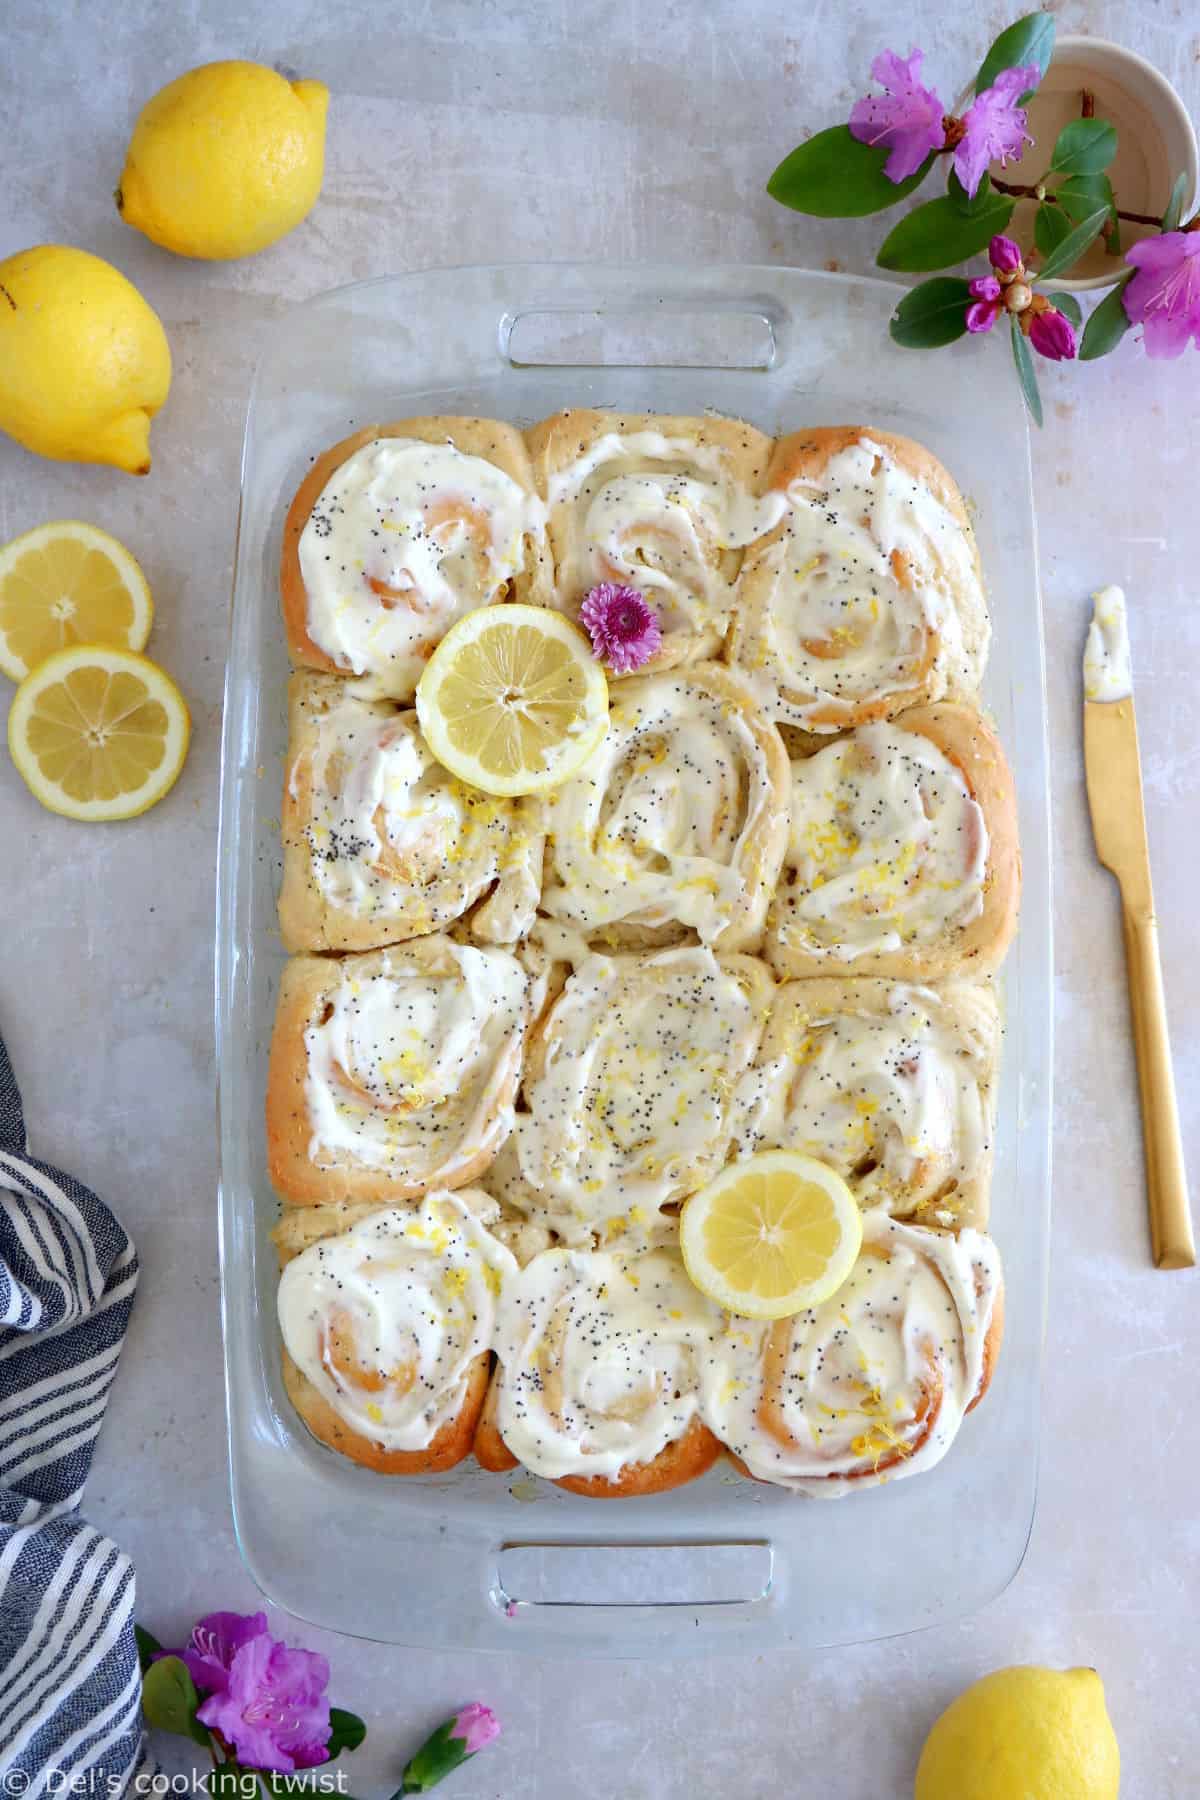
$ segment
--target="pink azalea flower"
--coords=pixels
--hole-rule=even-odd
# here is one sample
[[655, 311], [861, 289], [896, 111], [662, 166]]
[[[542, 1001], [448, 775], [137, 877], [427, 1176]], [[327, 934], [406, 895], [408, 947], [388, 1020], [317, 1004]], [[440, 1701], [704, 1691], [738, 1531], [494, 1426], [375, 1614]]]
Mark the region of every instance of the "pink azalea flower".
[[998, 159], [1003, 167], [1011, 159], [1019, 159], [1025, 145], [1034, 141], [1026, 129], [1026, 113], [1017, 103], [1020, 95], [1037, 85], [1042, 75], [1037, 65], [1001, 70], [992, 85], [979, 94], [962, 118], [963, 134], [954, 151], [954, 166], [963, 188], [973, 198], [989, 164]]
[[617, 675], [631, 673], [661, 650], [662, 635], [656, 614], [636, 588], [603, 582], [592, 589], [581, 604], [581, 619], [591, 638], [594, 654], [609, 665]]
[[1069, 360], [1076, 358], [1077, 348], [1075, 332], [1069, 320], [1061, 313], [1051, 308], [1036, 314], [1030, 323], [1029, 338], [1034, 349], [1049, 360]]
[[1148, 237], [1132, 245], [1125, 258], [1137, 271], [1122, 292], [1122, 304], [1131, 323], [1143, 325], [1145, 353], [1152, 358], [1172, 358], [1181, 355], [1191, 340], [1200, 348], [1200, 231], [1175, 231]]
[[203, 1694], [224, 1692], [228, 1685], [228, 1674], [236, 1652], [253, 1638], [265, 1634], [268, 1628], [266, 1614], [242, 1615], [229, 1612], [215, 1612], [197, 1620], [185, 1649], [165, 1653], [179, 1656], [184, 1662], [198, 1691]]
[[945, 141], [944, 122], [945, 108], [935, 92], [922, 86], [919, 79], [924, 52], [914, 48], [905, 60], [892, 51], [884, 51], [871, 64], [871, 77], [887, 91], [883, 96], [870, 95], [854, 103], [848, 127], [855, 138], [870, 145], [884, 147], [890, 151], [883, 173], [897, 184], [915, 173], [930, 152], [941, 150]]
[[1018, 244], [1006, 236], [997, 233], [990, 241], [988, 255], [992, 269], [998, 273], [1015, 273], [1023, 267], [1022, 253]]
[[460, 1711], [451, 1724], [449, 1735], [465, 1742], [465, 1755], [472, 1756], [500, 1737], [501, 1727], [494, 1713], [483, 1703], [472, 1703]]
[[225, 1689], [211, 1694], [197, 1710], [198, 1721], [221, 1734], [243, 1764], [254, 1768], [284, 1773], [325, 1763], [331, 1730], [329, 1701], [325, 1692], [329, 1677], [328, 1662], [316, 1653], [287, 1647], [264, 1630], [241, 1643], [229, 1661]]
[[974, 302], [966, 310], [966, 323], [968, 331], [978, 333], [990, 330], [1001, 310], [1001, 286], [994, 275], [975, 278], [968, 283], [968, 290]]

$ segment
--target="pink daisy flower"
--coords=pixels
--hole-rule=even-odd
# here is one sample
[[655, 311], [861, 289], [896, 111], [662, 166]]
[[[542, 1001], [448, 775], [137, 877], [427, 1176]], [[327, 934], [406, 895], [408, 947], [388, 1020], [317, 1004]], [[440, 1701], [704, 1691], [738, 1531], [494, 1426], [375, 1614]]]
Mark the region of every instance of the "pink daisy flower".
[[590, 590], [581, 605], [581, 619], [590, 636], [594, 654], [618, 675], [627, 674], [639, 668], [660, 651], [662, 643], [662, 634], [656, 614], [639, 591], [628, 586], [602, 582]]

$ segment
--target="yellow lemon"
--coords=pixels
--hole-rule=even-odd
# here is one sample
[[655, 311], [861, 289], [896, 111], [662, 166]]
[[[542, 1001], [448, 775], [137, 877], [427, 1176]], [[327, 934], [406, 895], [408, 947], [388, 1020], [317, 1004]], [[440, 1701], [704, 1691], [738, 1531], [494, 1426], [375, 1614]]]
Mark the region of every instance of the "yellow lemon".
[[51, 810], [79, 821], [124, 820], [145, 811], [170, 791], [182, 767], [189, 743], [190, 723], [186, 702], [169, 676], [149, 659], [125, 650], [95, 645], [69, 647], [50, 656], [21, 683], [10, 707], [7, 738], [15, 765], [37, 799]]
[[956, 1699], [934, 1724], [922, 1752], [915, 1784], [915, 1800], [1071, 1800], [1118, 1800], [1120, 1757], [1099, 1674], [1087, 1667], [1062, 1671], [1036, 1666], [1017, 1666], [996, 1671], [979, 1680]]
[[252, 255], [286, 235], [307, 215], [318, 197], [323, 179], [325, 128], [330, 90], [317, 80], [290, 82], [270, 68], [247, 61], [224, 61], [201, 66], [171, 81], [147, 103], [136, 122], [115, 198], [124, 221], [163, 247], [189, 257], [222, 260]]
[[810, 1156], [776, 1150], [730, 1164], [712, 1183], [685, 1201], [681, 1221], [681, 1251], [692, 1282], [727, 1311], [746, 1317], [770, 1319], [785, 1317], [825, 1301], [846, 1281], [862, 1244], [861, 1214], [847, 1185], [835, 1171]]
[[609, 716], [606, 678], [581, 631], [560, 613], [530, 605], [508, 603], [476, 609], [457, 621], [438, 646], [418, 683], [416, 705], [421, 729], [434, 756], [463, 781], [492, 795], [524, 795], [551, 788], [579, 770], [604, 739]]
[[59, 460], [110, 464], [131, 473], [146, 474], [150, 470], [149, 422], [166, 400], [171, 378], [171, 354], [161, 322], [137, 290], [115, 267], [88, 252], [61, 245], [45, 245], [19, 252], [0, 263], [0, 428], [29, 450]]
[[118, 541], [100, 529], [81, 521], [55, 521], [26, 532], [0, 549], [0, 670], [18, 682], [52, 653], [74, 643], [103, 643], [142, 651], [149, 635], [154, 613], [149, 588], [137, 561]]

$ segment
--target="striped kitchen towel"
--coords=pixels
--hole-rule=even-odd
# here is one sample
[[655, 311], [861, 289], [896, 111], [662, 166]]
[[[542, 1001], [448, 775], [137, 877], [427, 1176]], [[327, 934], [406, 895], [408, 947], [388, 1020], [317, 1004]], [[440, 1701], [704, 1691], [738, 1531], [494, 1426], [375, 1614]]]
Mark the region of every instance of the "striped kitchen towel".
[[28, 1155], [20, 1095], [4, 1045], [0, 1039], [0, 1794], [74, 1793], [122, 1796], [129, 1790], [141, 1758], [140, 1675], [133, 1629], [134, 1571], [129, 1558], [79, 1516], [78, 1508], [131, 1309], [138, 1268], [134, 1246], [106, 1206], [80, 1183]]

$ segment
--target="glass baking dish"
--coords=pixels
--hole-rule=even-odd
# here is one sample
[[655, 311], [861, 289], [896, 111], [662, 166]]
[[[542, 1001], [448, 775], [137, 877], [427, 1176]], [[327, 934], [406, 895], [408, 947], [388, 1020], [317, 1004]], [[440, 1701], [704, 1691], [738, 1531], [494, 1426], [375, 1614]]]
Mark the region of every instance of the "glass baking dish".
[[[883, 282], [780, 268], [549, 265], [436, 270], [353, 285], [300, 305], [274, 327], [255, 376], [247, 416], [224, 723], [218, 885], [216, 1021], [220, 1095], [220, 1225], [232, 1499], [239, 1542], [249, 1571], [272, 1600], [298, 1616], [351, 1634], [414, 1645], [630, 1656], [859, 1642], [933, 1624], [974, 1610], [1004, 1589], [1021, 1563], [1034, 1515], [1047, 1266], [1052, 1009], [1048, 791], [1042, 634], [1027, 430], [1008, 360], [969, 340], [932, 356], [896, 349], [885, 330], [898, 290]], [[280, 1381], [270, 1228], [278, 1211], [265, 1171], [263, 1092], [276, 985], [284, 958], [275, 918], [287, 666], [276, 591], [280, 532], [289, 498], [314, 454], [364, 424], [429, 413], [478, 413], [526, 424], [567, 404], [687, 413], [713, 408], [775, 432], [806, 424], [869, 422], [917, 437], [947, 463], [973, 507], [996, 627], [985, 695], [1016, 769], [1025, 875], [1022, 926], [1004, 973], [1007, 1026], [992, 1216], [1007, 1271], [1007, 1335], [991, 1392], [934, 1472], [829, 1504], [744, 1481], [725, 1466], [673, 1494], [609, 1503], [577, 1498], [533, 1477], [487, 1475], [470, 1462], [442, 1477], [390, 1480], [353, 1466], [313, 1441], [290, 1409]]]

